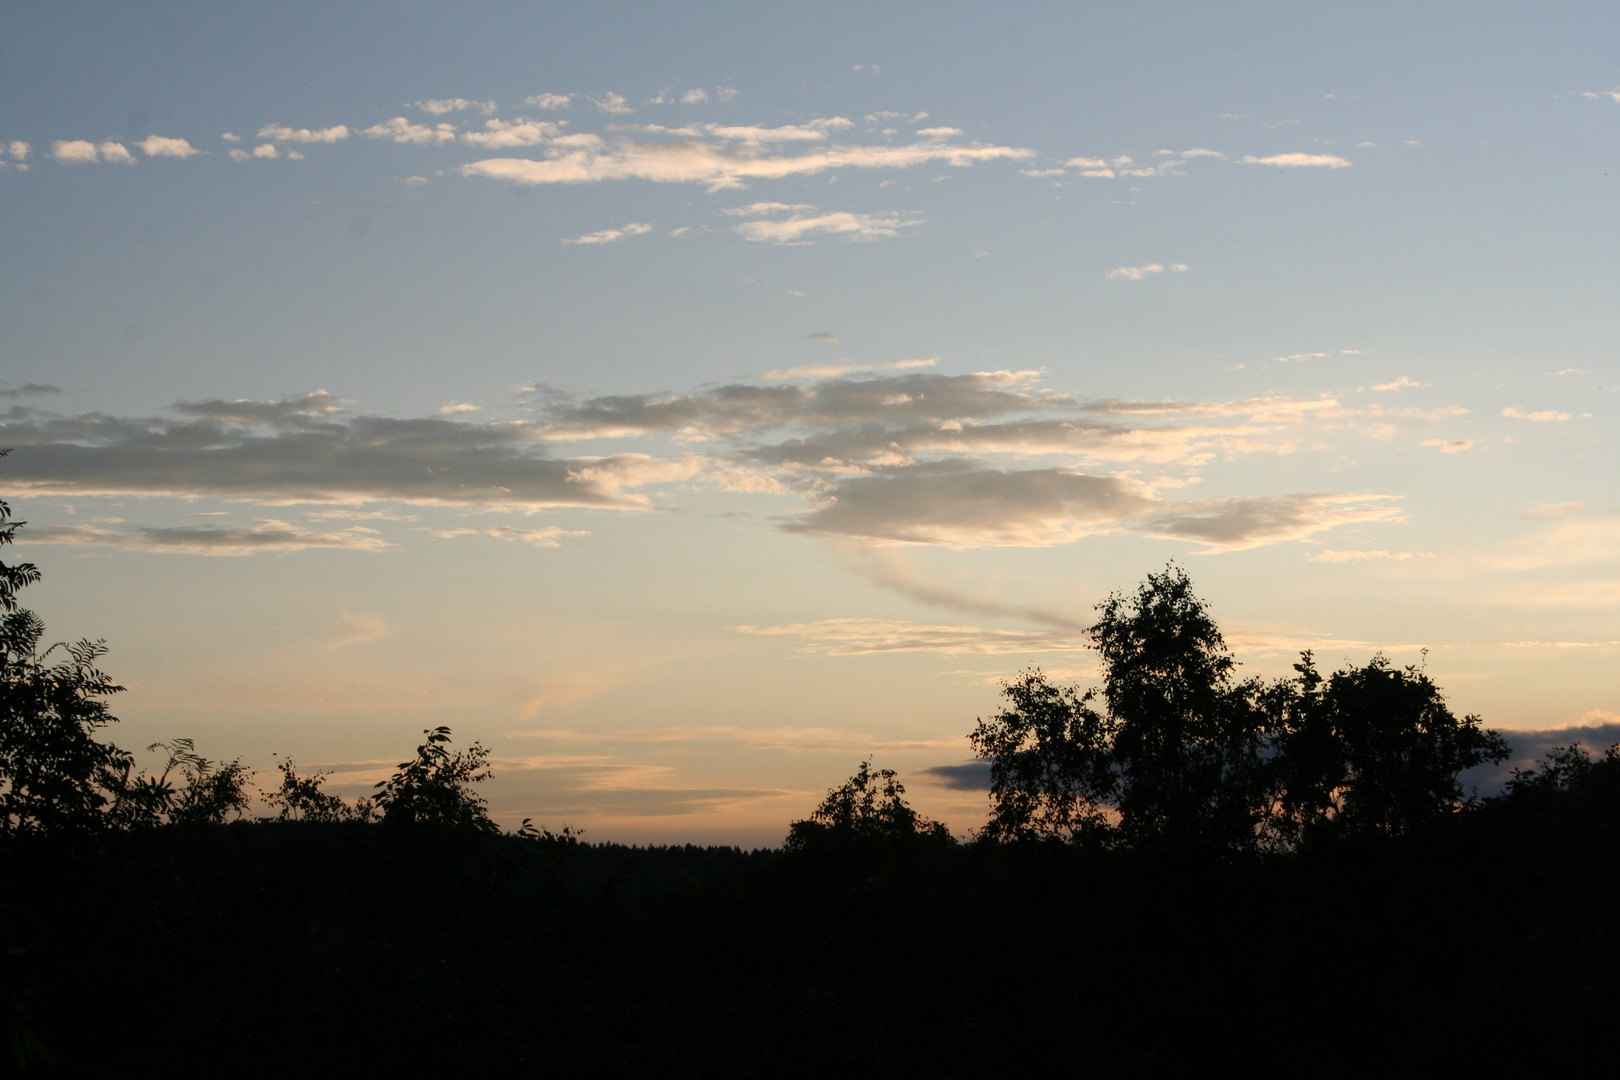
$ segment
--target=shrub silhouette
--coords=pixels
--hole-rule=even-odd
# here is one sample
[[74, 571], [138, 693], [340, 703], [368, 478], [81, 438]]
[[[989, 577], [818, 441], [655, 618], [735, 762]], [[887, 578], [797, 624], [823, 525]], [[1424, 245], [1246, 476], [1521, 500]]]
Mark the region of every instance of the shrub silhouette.
[[380, 810], [383, 824], [391, 826], [426, 826], [449, 830], [494, 833], [500, 830], [487, 814], [485, 801], [471, 787], [492, 775], [485, 764], [490, 752], [476, 742], [464, 751], [451, 752], [446, 748], [451, 740], [451, 728], [442, 726], [423, 732], [426, 737], [413, 760], [401, 763], [392, 778], [377, 785], [376, 805]]
[[300, 776], [291, 757], [277, 761], [276, 767], [283, 779], [280, 787], [272, 791], [261, 791], [261, 795], [267, 804], [278, 811], [276, 820], [327, 823], [346, 821], [368, 822], [375, 816], [372, 800], [361, 798], [352, 806], [340, 797], [321, 791], [321, 785], [328, 773], [316, 773], [310, 776]]
[[831, 790], [809, 819], [792, 822], [784, 847], [787, 852], [823, 851], [921, 844], [948, 845], [955, 843], [946, 825], [924, 818], [904, 801], [904, 788], [893, 769], [872, 770], [870, 761], [862, 761], [857, 772], [845, 784]]

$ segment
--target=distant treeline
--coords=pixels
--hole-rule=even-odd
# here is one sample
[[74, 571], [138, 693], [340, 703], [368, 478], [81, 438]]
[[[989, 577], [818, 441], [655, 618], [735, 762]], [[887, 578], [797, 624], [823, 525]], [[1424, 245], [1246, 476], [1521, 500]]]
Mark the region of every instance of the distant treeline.
[[[990, 819], [966, 844], [910, 807], [895, 772], [866, 762], [790, 832], [780, 851], [602, 846], [530, 825], [501, 834], [476, 788], [490, 773], [484, 747], [452, 750], [450, 729], [437, 727], [368, 799], [342, 800], [287, 758], [264, 798], [276, 816], [249, 820], [251, 772], [239, 761], [209, 761], [185, 738], [162, 743], [163, 771], [138, 771], [132, 754], [100, 738], [117, 685], [97, 667], [102, 642], [42, 647], [44, 627], [16, 598], [40, 574], [30, 563], [0, 566], [0, 1068], [81, 1075], [240, 1071], [270, 1077], [356, 1072], [819, 1076], [855, 1068], [927, 1076], [1048, 1070], [1130, 1077], [1223, 1068], [1333, 1077], [1571, 1064], [1618, 1019], [1620, 753], [1558, 748], [1491, 798], [1464, 797], [1459, 773], [1509, 756], [1505, 740], [1474, 716], [1454, 717], [1425, 671], [1383, 659], [1325, 674], [1305, 652], [1289, 680], [1244, 679], [1186, 574], [1175, 565], [1101, 604], [1089, 637], [1103, 660], [1099, 690], [1053, 685], [1036, 669], [1021, 674], [969, 739], [990, 770]], [[0, 501], [0, 546], [20, 527]]]

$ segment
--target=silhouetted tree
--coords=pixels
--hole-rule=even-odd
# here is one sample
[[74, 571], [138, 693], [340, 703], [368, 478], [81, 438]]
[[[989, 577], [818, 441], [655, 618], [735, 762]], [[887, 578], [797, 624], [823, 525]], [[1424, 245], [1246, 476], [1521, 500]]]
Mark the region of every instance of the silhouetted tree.
[[992, 760], [991, 818], [985, 833], [994, 837], [1108, 837], [1132, 844], [1243, 846], [1254, 842], [1269, 799], [1264, 755], [1265, 715], [1258, 706], [1259, 682], [1235, 680], [1235, 664], [1204, 602], [1194, 594], [1186, 572], [1173, 565], [1143, 582], [1134, 595], [1113, 594], [1098, 606], [1099, 618], [1086, 632], [1102, 658], [1103, 687], [1083, 693], [1049, 685], [1039, 671], [1031, 671], [1006, 688], [1007, 709], [980, 724], [969, 738], [977, 753]]
[[1308, 650], [1295, 666], [1297, 678], [1277, 685], [1266, 694], [1275, 725], [1273, 766], [1280, 794], [1271, 829], [1289, 845], [1337, 835], [1397, 835], [1413, 830], [1456, 808], [1464, 797], [1457, 774], [1485, 762], [1501, 762], [1510, 755], [1502, 735], [1483, 727], [1479, 716], [1454, 717], [1429, 675], [1415, 666], [1396, 668], [1380, 653], [1362, 668], [1347, 667], [1324, 678]]
[[839, 787], [830, 789], [825, 799], [808, 819], [792, 822], [784, 847], [790, 852], [926, 843], [948, 845], [954, 842], [946, 825], [923, 817], [903, 800], [904, 788], [891, 769], [872, 771], [870, 761], [863, 761], [856, 774]]
[[281, 786], [275, 790], [261, 793], [266, 802], [278, 811], [277, 819], [321, 823], [345, 821], [369, 821], [373, 815], [372, 800], [361, 798], [352, 806], [340, 797], [322, 791], [320, 786], [329, 774], [319, 773], [301, 777], [292, 758], [277, 761], [276, 767], [282, 776]]
[[[39, 580], [41, 572], [31, 563], [8, 564], [0, 560], [0, 612], [10, 613], [17, 610], [16, 593], [22, 588]], [[19, 521], [11, 521], [11, 509], [4, 500], [0, 500], [0, 547], [13, 543], [17, 530], [27, 523]], [[9, 456], [11, 449], [0, 449], [0, 457]]]
[[491, 776], [486, 764], [490, 752], [476, 742], [464, 751], [452, 752], [446, 748], [451, 740], [451, 729], [445, 726], [423, 731], [426, 738], [413, 760], [401, 763], [391, 779], [379, 783], [375, 801], [385, 825], [404, 826], [414, 825], [481, 832], [498, 832], [498, 827], [487, 815], [485, 802], [471, 787]]

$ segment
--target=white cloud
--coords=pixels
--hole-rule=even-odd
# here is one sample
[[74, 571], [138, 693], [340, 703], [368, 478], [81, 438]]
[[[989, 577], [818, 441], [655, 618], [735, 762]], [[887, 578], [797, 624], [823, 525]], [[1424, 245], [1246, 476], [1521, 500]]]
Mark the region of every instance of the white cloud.
[[[855, 372], [882, 370], [901, 370], [930, 367], [937, 363], [938, 358], [926, 358], [867, 364], [854, 364], [843, 362], [832, 364], [814, 364], [785, 369], [767, 371], [760, 376], [761, 381], [776, 381], [832, 378]], [[825, 340], [817, 335], [811, 335], [812, 340]], [[837, 338], [827, 334], [835, 343]]]
[[203, 152], [191, 146], [187, 139], [169, 138], [153, 135], [135, 144], [149, 157], [173, 157], [183, 159]]
[[1151, 263], [1141, 266], [1119, 266], [1108, 272], [1105, 276], [1110, 279], [1119, 280], [1141, 281], [1148, 275], [1161, 273], [1167, 270], [1174, 272], [1188, 272], [1192, 269], [1185, 263], [1174, 263], [1167, 266], [1156, 263]]
[[535, 529], [525, 529], [508, 526], [497, 526], [483, 531], [488, 535], [507, 541], [520, 541], [535, 547], [550, 548], [558, 548], [562, 539], [585, 537], [590, 535], [589, 531], [570, 531], [554, 526]]
[[768, 205], [781, 208], [761, 211], [767, 213], [787, 213], [786, 217], [763, 218], [738, 224], [734, 230], [750, 241], [788, 245], [809, 243], [814, 236], [835, 236], [845, 240], [862, 241], [898, 237], [903, 229], [923, 224], [923, 218], [908, 218], [896, 212], [882, 212], [867, 214], [842, 211], [817, 211], [814, 207], [789, 207], [778, 204], [757, 204], [745, 210], [755, 210]]
[[251, 159], [252, 155], [245, 151], [235, 148], [228, 150], [228, 157], [234, 162], [240, 163], [245, 162]]
[[1583, 97], [1591, 99], [1600, 99], [1607, 98], [1620, 104], [1620, 88], [1613, 89], [1600, 91], [1590, 91], [1582, 92]]
[[572, 99], [572, 95], [564, 94], [544, 93], [523, 98], [522, 104], [551, 111], [556, 111], [568, 108]]
[[1344, 158], [1336, 156], [1295, 152], [1264, 157], [1246, 156], [1239, 159], [1242, 163], [1257, 164], [1286, 168], [1314, 167], [1334, 169], [1349, 167], [1352, 163]]
[[119, 143], [111, 141], [102, 142], [99, 148], [102, 160], [111, 163], [134, 165], [137, 160], [126, 147]]
[[520, 120], [512, 122], [491, 119], [485, 122], [485, 131], [466, 131], [459, 136], [464, 143], [488, 150], [540, 145], [548, 139], [560, 138], [564, 130], [559, 124], [548, 121]]
[[1421, 388], [1428, 384], [1423, 384], [1403, 375], [1391, 382], [1373, 385], [1369, 388], [1374, 391], [1383, 392], [1395, 391], [1406, 388]]
[[628, 236], [643, 235], [654, 228], [651, 224], [631, 222], [619, 229], [607, 229], [573, 238], [565, 238], [562, 242], [566, 244], [595, 245], [616, 242]]
[[278, 148], [273, 144], [267, 143], [254, 147], [251, 156], [254, 157], [268, 159], [276, 159], [278, 156]]
[[241, 141], [241, 138], [233, 133], [229, 132], [225, 132], [220, 136], [223, 141], [231, 143], [237, 143]]
[[477, 101], [460, 98], [436, 99], [414, 102], [412, 107], [435, 116], [458, 111], [475, 111], [487, 116], [496, 111], [496, 104], [493, 100]]
[[30, 155], [31, 147], [28, 142], [19, 140], [14, 140], [10, 142], [8, 147], [11, 158], [16, 161], [25, 161]]
[[479, 411], [481, 407], [477, 405], [463, 402], [459, 402], [452, 400], [439, 408], [438, 412], [442, 415], [456, 415], [470, 412]]
[[728, 102], [740, 96], [741, 91], [736, 88], [727, 86], [716, 88], [715, 92], [717, 100], [721, 102]]
[[712, 190], [740, 187], [748, 179], [776, 179], [797, 175], [812, 175], [845, 168], [907, 168], [935, 162], [964, 168], [983, 161], [1028, 159], [1033, 151], [997, 146], [962, 146], [930, 141], [901, 146], [819, 146], [799, 155], [764, 154], [747, 145], [732, 147], [717, 136], [715, 143], [690, 139], [664, 142], [639, 142], [626, 138], [610, 144], [595, 135], [579, 134], [548, 141], [543, 160], [524, 158], [491, 158], [460, 166], [462, 176], [493, 179], [524, 186], [558, 183], [581, 183], [630, 179], [678, 183], [704, 183]]
[[1473, 440], [1465, 439], [1447, 441], [1439, 439], [1424, 440], [1420, 445], [1438, 448], [1441, 453], [1450, 454], [1461, 452], [1471, 449], [1476, 445]]
[[600, 99], [594, 98], [588, 98], [596, 107], [599, 111], [613, 115], [622, 115], [634, 112], [633, 108], [629, 107], [624, 97], [617, 93], [609, 91]]
[[694, 104], [708, 101], [709, 97], [706, 91], [701, 88], [694, 88], [687, 91], [681, 96], [680, 101], [684, 104]]
[[397, 143], [416, 145], [442, 145], [455, 142], [457, 138], [457, 129], [449, 123], [440, 123], [431, 127], [425, 124], [413, 124], [403, 117], [396, 117], [363, 130], [359, 133], [373, 139], [389, 139]]
[[349, 138], [351, 134], [350, 129], [345, 125], [340, 124], [324, 129], [293, 128], [279, 124], [267, 124], [259, 130], [256, 137], [277, 142], [312, 143], [331, 144]]
[[1517, 407], [1506, 407], [1501, 410], [1502, 417], [1521, 419], [1526, 419], [1537, 422], [1566, 421], [1572, 419], [1572, 414], [1550, 410], [1536, 411], [1527, 413]]
[[98, 160], [97, 150], [93, 143], [83, 140], [59, 140], [53, 143], [51, 156], [59, 162], [70, 164], [92, 163]]
[[400, 182], [408, 187], [416, 187], [425, 186], [429, 184], [428, 178], [421, 176], [414, 175], [404, 178]]

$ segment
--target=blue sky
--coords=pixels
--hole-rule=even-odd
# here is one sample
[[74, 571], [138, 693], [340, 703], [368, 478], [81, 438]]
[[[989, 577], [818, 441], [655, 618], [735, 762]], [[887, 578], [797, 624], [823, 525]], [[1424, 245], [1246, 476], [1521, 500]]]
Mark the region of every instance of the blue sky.
[[1081, 681], [1092, 665], [1077, 636], [1096, 600], [1176, 558], [1188, 567], [1248, 669], [1273, 676], [1306, 646], [1328, 662], [1422, 658], [1458, 708], [1502, 727], [1537, 730], [1615, 722], [1619, 526], [1614, 437], [1620, 17], [1603, 5], [640, 6], [636, 5], [60, 5], [0, 9], [0, 370], [5, 492], [29, 524], [21, 550], [47, 573], [28, 596], [60, 636], [107, 636], [129, 746], [179, 734], [263, 769], [288, 753], [357, 792], [437, 722], [496, 750], [498, 815], [585, 826], [600, 838], [770, 841], [868, 753], [904, 773], [919, 804], [963, 830], [982, 821], [982, 794], [934, 784], [926, 769], [964, 762], [974, 717], [996, 707], [997, 681], [1032, 663]]

